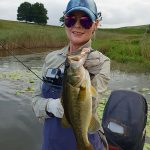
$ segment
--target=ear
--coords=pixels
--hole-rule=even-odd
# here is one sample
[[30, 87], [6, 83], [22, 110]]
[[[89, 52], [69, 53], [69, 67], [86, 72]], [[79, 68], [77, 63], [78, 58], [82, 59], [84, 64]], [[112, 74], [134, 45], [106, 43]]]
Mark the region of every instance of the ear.
[[96, 20], [94, 23], [94, 28], [92, 33], [94, 33], [99, 25], [99, 20]]
[[95, 27], [96, 30], [99, 25], [100, 25], [100, 21], [98, 19], [95, 21], [95, 25], [96, 29]]

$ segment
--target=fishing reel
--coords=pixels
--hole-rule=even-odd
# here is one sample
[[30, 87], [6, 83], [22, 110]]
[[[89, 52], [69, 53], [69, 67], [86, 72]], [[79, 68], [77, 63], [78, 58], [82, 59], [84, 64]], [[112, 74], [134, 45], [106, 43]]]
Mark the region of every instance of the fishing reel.
[[46, 73], [45, 77], [43, 77], [44, 82], [52, 83], [54, 85], [62, 85], [63, 80], [64, 70], [63, 68], [49, 68]]

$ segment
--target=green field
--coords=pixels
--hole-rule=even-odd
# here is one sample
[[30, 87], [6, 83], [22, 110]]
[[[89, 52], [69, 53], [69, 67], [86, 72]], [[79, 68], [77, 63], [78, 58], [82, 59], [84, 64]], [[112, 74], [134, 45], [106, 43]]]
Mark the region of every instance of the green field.
[[[112, 68], [122, 69], [128, 71], [139, 71], [150, 72], [150, 26], [146, 26], [131, 27], [127, 27], [115, 29], [98, 29], [96, 33], [96, 37], [92, 38], [93, 42], [92, 47], [102, 52], [109, 57], [112, 61]], [[12, 21], [0, 20], [0, 42], [1, 46], [0, 49], [2, 49], [2, 46], [11, 50], [18, 49], [22, 51], [25, 49], [53, 49], [62, 47], [67, 44], [67, 40], [64, 28], [63, 27], [49, 26], [50, 25], [44, 26], [24, 23]]]

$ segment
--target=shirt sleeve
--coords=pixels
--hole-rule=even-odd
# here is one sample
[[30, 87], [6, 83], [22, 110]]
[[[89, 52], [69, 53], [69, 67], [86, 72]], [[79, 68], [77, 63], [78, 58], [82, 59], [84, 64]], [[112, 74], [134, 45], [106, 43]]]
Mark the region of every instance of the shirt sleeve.
[[[50, 99], [50, 98], [47, 99], [42, 97], [42, 86], [43, 82], [42, 80], [36, 85], [35, 92], [35, 93], [32, 99], [32, 106], [34, 111], [37, 118], [42, 119], [42, 120], [46, 118], [50, 118], [51, 117], [47, 114], [46, 109], [47, 104]], [[59, 57], [57, 56], [61, 56], [57, 54], [61, 54], [63, 49], [61, 50], [56, 50], [52, 52], [51, 52], [46, 56], [44, 64], [42, 68], [42, 72], [41, 76], [44, 77], [48, 68], [51, 67], [55, 67], [59, 65], [60, 63], [61, 65], [63, 61], [64, 63], [64, 57]]]
[[[41, 91], [42, 81], [39, 81], [37, 85], [36, 83], [35, 93], [32, 99], [32, 107], [35, 113], [36, 117], [43, 120], [45, 118], [49, 118], [49, 117], [46, 112], [46, 108], [48, 101], [48, 99], [43, 98], [41, 95]], [[42, 69], [42, 73], [44, 72], [45, 68], [45, 64], [44, 64]]]
[[[85, 64], [89, 64], [86, 67], [89, 72], [91, 76], [91, 82], [95, 89], [96, 89], [97, 93], [97, 97], [93, 99], [92, 107], [93, 113], [96, 113], [96, 110], [102, 96], [102, 93], [107, 89], [108, 83], [110, 79], [110, 59], [101, 53], [97, 51], [94, 51], [92, 55], [91, 53], [91, 57], [90, 55], [87, 61], [90, 61]], [[95, 63], [96, 62], [98, 63]]]

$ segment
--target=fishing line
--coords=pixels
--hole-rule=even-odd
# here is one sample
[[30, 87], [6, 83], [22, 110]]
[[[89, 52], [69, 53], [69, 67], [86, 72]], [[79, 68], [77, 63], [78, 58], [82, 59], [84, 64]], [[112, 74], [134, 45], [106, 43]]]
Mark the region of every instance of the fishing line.
[[7, 48], [3, 47], [5, 46], [1, 44], [1, 47], [5, 50], [12, 56], [20, 63], [27, 69], [31, 72], [38, 78], [42, 81], [44, 80], [41, 78], [33, 71], [19, 59], [14, 55], [12, 51], [10, 52]]

